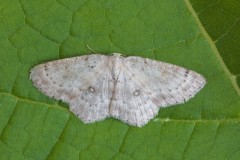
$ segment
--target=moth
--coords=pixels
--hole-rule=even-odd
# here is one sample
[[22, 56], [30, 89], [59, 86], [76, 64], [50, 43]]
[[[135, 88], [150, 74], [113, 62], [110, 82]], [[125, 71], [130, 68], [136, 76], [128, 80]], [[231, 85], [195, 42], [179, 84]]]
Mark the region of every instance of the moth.
[[160, 108], [184, 103], [194, 96], [203, 88], [206, 83], [206, 79], [201, 75], [193, 71], [172, 64], [135, 56], [124, 57], [118, 53], [114, 53], [110, 56], [98, 54], [86, 55], [58, 60], [45, 63], [38, 65], [31, 69], [30, 78], [35, 86], [43, 93], [49, 97], [64, 101], [70, 105], [70, 110], [85, 123], [90, 123], [102, 120], [108, 117], [113, 117], [122, 121], [130, 125], [141, 127], [157, 115]]

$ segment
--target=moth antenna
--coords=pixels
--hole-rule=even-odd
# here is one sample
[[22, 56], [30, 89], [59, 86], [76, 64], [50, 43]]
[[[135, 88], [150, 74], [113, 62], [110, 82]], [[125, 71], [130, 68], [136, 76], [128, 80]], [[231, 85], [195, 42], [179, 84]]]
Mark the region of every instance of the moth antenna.
[[89, 50], [94, 53], [100, 53], [95, 51], [91, 48], [90, 48], [88, 44], [86, 45]]

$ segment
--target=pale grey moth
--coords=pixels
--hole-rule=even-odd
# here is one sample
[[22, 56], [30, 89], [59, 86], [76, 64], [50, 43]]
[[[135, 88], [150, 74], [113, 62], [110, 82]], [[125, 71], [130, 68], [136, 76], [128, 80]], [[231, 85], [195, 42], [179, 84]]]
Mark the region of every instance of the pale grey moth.
[[53, 61], [38, 65], [31, 69], [30, 79], [32, 79], [34, 85], [43, 93], [52, 98], [66, 102], [70, 105], [70, 110], [84, 122], [89, 123], [102, 120], [108, 117], [114, 117], [130, 125], [141, 127], [157, 115], [160, 108], [186, 102], [202, 89], [206, 82], [205, 78], [201, 75], [195, 72], [175, 65], [135, 56], [125, 57], [118, 53], [114, 53], [110, 56], [95, 54], [87, 55]]

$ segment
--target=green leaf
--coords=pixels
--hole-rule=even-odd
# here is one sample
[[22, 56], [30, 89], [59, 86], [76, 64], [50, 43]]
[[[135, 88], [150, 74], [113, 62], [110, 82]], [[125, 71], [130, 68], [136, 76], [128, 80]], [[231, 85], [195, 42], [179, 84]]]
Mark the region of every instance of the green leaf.
[[240, 44], [240, 0], [214, 0], [209, 2], [208, 0], [190, 0], [197, 15], [211, 38], [213, 42], [216, 46], [224, 62], [233, 76], [235, 81], [237, 81], [239, 88], [240, 86]]
[[[240, 141], [239, 131], [240, 127], [240, 91], [231, 75], [239, 75], [238, 64], [223, 56], [229, 53], [224, 51], [231, 46], [229, 52], [232, 56], [239, 51], [237, 29], [231, 29], [230, 18], [226, 25], [219, 26], [217, 31], [208, 28], [207, 20], [200, 13], [206, 13], [200, 9], [212, 4], [212, 2], [198, 3], [193, 0], [189, 1], [161, 0], [156, 1], [138, 0], [84, 0], [80, 1], [74, 0], [67, 1], [61, 0], [56, 1], [38, 0], [33, 1], [21, 0], [1, 1], [0, 12], [0, 129], [0, 159], [27, 159], [32, 160], [59, 159], [153, 159], [237, 159], [240, 155], [239, 147]], [[88, 50], [87, 45], [96, 51], [106, 54], [117, 52], [126, 55], [136, 55], [176, 64], [193, 70], [205, 76], [207, 80], [207, 84], [202, 91], [187, 103], [167, 108], [161, 109], [158, 116], [142, 128], [133, 127], [111, 118], [92, 124], [85, 125], [69, 111], [67, 105], [47, 97], [37, 90], [29, 79], [29, 71], [35, 65], [52, 60], [86, 54], [92, 52]], [[237, 0], [227, 2], [228, 6], [236, 7]], [[228, 35], [220, 41], [219, 37], [228, 30]], [[216, 13], [220, 6], [215, 6], [211, 11]], [[221, 19], [222, 14], [212, 17]], [[230, 38], [231, 35], [236, 35], [236, 40]]]

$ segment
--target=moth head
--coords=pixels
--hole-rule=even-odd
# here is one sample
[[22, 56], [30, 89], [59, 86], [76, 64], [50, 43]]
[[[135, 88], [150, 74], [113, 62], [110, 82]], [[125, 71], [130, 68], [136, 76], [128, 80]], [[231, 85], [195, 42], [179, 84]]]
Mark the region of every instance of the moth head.
[[112, 55], [116, 57], [123, 57], [121, 53], [112, 53], [109, 55]]

